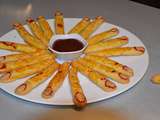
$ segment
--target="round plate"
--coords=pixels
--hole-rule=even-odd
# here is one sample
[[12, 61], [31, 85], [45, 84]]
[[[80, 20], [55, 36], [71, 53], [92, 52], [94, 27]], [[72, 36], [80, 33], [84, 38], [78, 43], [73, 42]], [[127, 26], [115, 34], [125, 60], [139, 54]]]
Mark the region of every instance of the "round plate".
[[[145, 52], [143, 55], [139, 56], [127, 56], [117, 57], [111, 58], [123, 64], [127, 65], [132, 68], [133, 68], [134, 72], [134, 76], [131, 79], [130, 83], [125, 85], [120, 84], [116, 83], [117, 87], [117, 90], [113, 92], [105, 92], [98, 87], [94, 84], [87, 78], [81, 74], [79, 72], [78, 74], [78, 78], [79, 76], [80, 83], [83, 89], [88, 102], [89, 103], [91, 103], [103, 100], [117, 95], [127, 90], [132, 87], [141, 80], [147, 69], [149, 61], [149, 58], [148, 53], [146, 48], [140, 39], [130, 32], [118, 26], [108, 23], [104, 23], [100, 28], [93, 33], [93, 35], [109, 29], [113, 27], [117, 27], [118, 28], [120, 32], [118, 36], [115, 37], [117, 37], [125, 35], [129, 38], [129, 44], [125, 45], [127, 46], [141, 46], [145, 47]], [[42, 84], [36, 88], [31, 92], [28, 94], [24, 96], [20, 96], [15, 94], [14, 92], [15, 88], [26, 80], [26, 78], [22, 79], [9, 83], [5, 84], [0, 83], [0, 88], [12, 95], [25, 100], [37, 103], [52, 105], [73, 105], [69, 82], [68, 83], [68, 78], [67, 76], [63, 84], [60, 89], [56, 92], [55, 96], [50, 99], [43, 99], [41, 96], [42, 91], [43, 91], [50, 80], [51, 79], [49, 79]], [[20, 43], [24, 43], [23, 40], [18, 34], [15, 30], [11, 30], [11, 31], [1, 37], [0, 40], [11, 41], [19, 42]], [[82, 19], [76, 18], [65, 18], [64, 21], [65, 26], [65, 30], [66, 32], [73, 27], [76, 23], [80, 21]], [[8, 54], [12, 54], [13, 52], [6, 51], [4, 50], [0, 50], [0, 54], [3, 55]], [[54, 21], [53, 19], [49, 19], [48, 21], [53, 30], [54, 30]], [[27, 26], [25, 25], [26, 29], [29, 30]]]

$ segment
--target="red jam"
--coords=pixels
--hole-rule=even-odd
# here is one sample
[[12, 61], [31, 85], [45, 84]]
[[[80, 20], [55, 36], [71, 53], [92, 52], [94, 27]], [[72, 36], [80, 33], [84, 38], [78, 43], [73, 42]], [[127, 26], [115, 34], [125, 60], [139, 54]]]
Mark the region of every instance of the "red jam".
[[72, 39], [60, 39], [56, 40], [52, 46], [52, 47], [55, 51], [62, 52], [71, 52], [80, 50], [84, 47], [83, 43], [76, 39], [74, 39], [70, 38]]

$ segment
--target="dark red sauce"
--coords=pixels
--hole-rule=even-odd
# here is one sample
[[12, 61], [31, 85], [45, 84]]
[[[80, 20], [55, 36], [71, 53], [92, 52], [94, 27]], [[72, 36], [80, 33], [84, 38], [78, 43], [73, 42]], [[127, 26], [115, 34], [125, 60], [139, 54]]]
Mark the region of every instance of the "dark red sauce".
[[80, 50], [84, 47], [83, 43], [76, 39], [71, 39], [73, 38], [69, 39], [60, 39], [56, 40], [52, 46], [53, 49], [59, 52], [71, 52]]

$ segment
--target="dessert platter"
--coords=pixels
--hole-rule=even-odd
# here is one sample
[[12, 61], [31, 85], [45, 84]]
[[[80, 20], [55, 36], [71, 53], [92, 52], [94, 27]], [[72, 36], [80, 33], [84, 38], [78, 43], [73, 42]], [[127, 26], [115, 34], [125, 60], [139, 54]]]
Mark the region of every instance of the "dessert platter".
[[37, 103], [52, 105], [75, 105], [79, 107], [84, 107], [88, 103], [97, 102], [117, 95], [127, 90], [135, 85], [141, 80], [147, 69], [149, 60], [147, 50], [146, 48], [140, 39], [130, 32], [118, 26], [108, 23], [102, 16], [98, 16], [93, 19], [88, 17], [78, 18], [64, 18], [62, 12], [58, 11], [54, 14], [54, 19], [46, 20], [44, 16], [39, 16], [36, 21], [29, 17], [26, 21], [28, 25], [23, 25], [17, 22], [13, 24], [14, 29], [1, 37], [0, 38], [0, 79], [0, 88], [12, 95], [25, 100]]

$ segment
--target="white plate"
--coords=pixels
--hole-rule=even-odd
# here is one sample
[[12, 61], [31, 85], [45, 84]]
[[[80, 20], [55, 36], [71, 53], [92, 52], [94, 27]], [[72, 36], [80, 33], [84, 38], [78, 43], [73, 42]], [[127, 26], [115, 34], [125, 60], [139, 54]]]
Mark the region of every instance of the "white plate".
[[[143, 55], [139, 56], [134, 56], [116, 57], [112, 58], [123, 64], [125, 64], [132, 68], [133, 68], [135, 74], [134, 75], [131, 79], [130, 83], [126, 85], [123, 85], [116, 83], [118, 87], [117, 91], [111, 92], [105, 92], [95, 85], [89, 80], [87, 78], [80, 74], [78, 74], [80, 81], [82, 87], [87, 98], [88, 103], [96, 102], [99, 101], [110, 98], [119, 94], [127, 90], [132, 87], [141, 80], [147, 69], [149, 62], [149, 58], [148, 53], [146, 48], [145, 48], [145, 52]], [[42, 91], [43, 91], [50, 79], [49, 79], [38, 87], [36, 88], [30, 93], [24, 96], [20, 96], [15, 94], [14, 91], [17, 86], [22, 83], [27, 79], [25, 78], [26, 79], [21, 79], [11, 83], [5, 84], [0, 83], [0, 88], [12, 95], [25, 100], [37, 103], [52, 105], [73, 105], [68, 78], [65, 79], [64, 83], [60, 89], [59, 89], [55, 95], [55, 96], [50, 99], [43, 99], [41, 96]], [[105, 23], [93, 34], [98, 33], [104, 31], [113, 27], [117, 27], [120, 31], [120, 33], [118, 36], [126, 35], [129, 39], [129, 44], [126, 45], [129, 46], [142, 46], [146, 47], [144, 45], [140, 39], [130, 32], [122, 28], [112, 24], [108, 23]], [[23, 43], [22, 39], [14, 29], [1, 37], [0, 40], [13, 41]], [[74, 18], [66, 18], [65, 20], [64, 18], [65, 26], [65, 31], [67, 31], [74, 26], [77, 22], [81, 20], [82, 19]], [[0, 50], [0, 55], [10, 54], [14, 52], [4, 51], [6, 50], [4, 50]], [[53, 29], [54, 28], [53, 19], [48, 20], [48, 21], [52, 28]], [[28, 29], [27, 25], [25, 27]]]

